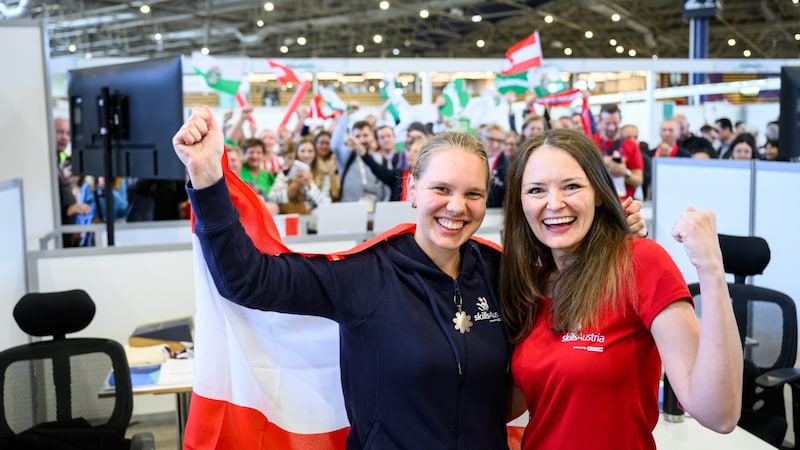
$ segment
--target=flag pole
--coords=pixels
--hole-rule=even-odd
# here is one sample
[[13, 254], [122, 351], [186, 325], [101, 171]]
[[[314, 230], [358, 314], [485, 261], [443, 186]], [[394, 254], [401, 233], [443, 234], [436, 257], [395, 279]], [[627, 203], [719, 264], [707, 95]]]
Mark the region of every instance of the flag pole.
[[278, 126], [278, 130], [279, 130], [285, 127], [292, 115], [293, 115], [311, 86], [311, 82], [308, 80], [304, 80], [299, 86], [297, 90], [287, 106], [287, 110], [283, 118]]

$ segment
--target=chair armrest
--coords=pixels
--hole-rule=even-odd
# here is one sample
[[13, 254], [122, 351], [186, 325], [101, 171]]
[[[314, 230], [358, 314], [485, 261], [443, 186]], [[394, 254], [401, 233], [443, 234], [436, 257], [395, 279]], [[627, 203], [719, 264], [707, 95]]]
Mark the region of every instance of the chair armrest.
[[780, 368], [765, 373], [756, 378], [755, 382], [760, 386], [770, 388], [779, 386], [787, 383], [791, 383], [800, 380], [800, 369], [794, 368]]

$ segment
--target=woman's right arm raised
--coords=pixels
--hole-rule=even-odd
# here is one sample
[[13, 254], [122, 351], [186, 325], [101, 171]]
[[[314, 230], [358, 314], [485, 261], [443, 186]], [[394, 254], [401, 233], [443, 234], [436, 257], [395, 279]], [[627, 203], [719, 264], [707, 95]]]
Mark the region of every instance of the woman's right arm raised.
[[223, 177], [221, 158], [223, 153], [224, 135], [210, 110], [207, 106], [194, 108], [190, 117], [178, 131], [173, 138], [173, 145], [177, 155], [188, 170], [192, 185], [196, 189], [211, 186]]

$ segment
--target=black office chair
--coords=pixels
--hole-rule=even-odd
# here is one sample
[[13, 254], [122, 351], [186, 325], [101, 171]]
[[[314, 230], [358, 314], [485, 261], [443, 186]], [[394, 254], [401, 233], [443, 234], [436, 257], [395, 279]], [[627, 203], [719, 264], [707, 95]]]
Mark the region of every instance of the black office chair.
[[[20, 299], [14, 309], [14, 318], [22, 330], [32, 336], [53, 338], [17, 346], [0, 353], [0, 449], [155, 449], [153, 433], [138, 433], [131, 439], [125, 439], [125, 433], [131, 417], [133, 404], [130, 373], [124, 349], [118, 342], [109, 339], [93, 338], [66, 338], [66, 334], [82, 330], [91, 322], [95, 313], [95, 304], [83, 289], [59, 292], [27, 294]], [[113, 367], [116, 388], [105, 395], [100, 395]]]
[[[787, 416], [784, 405], [783, 383], [792, 379], [775, 379], [773, 375], [787, 369], [795, 371], [794, 366], [797, 354], [797, 315], [794, 301], [784, 293], [763, 287], [745, 283], [746, 277], [763, 273], [770, 260], [771, 254], [768, 244], [763, 238], [750, 236], [746, 237], [719, 234], [725, 272], [734, 275], [735, 283], [727, 283], [745, 357], [744, 365], [742, 410], [739, 426], [778, 448], [784, 448], [783, 443], [787, 428]], [[695, 283], [688, 287], [698, 303], [699, 285]], [[796, 403], [800, 397], [796, 385], [791, 384], [793, 397]], [[794, 416], [795, 430], [799, 429], [800, 419], [796, 406]], [[770, 374], [771, 385], [764, 384], [765, 374]]]

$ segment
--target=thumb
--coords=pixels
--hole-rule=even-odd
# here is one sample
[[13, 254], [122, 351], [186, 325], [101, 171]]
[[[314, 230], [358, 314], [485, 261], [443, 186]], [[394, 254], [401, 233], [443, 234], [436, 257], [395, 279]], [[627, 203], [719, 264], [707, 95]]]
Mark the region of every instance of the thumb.
[[209, 131], [221, 131], [218, 123], [215, 117], [208, 106], [204, 105], [203, 107], [204, 111], [204, 115], [206, 116], [206, 120]]

